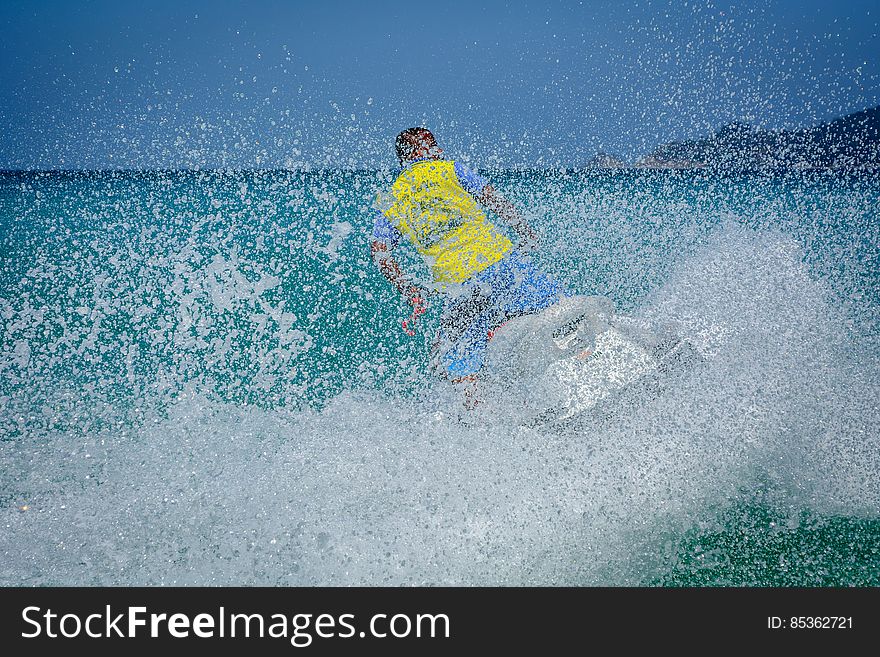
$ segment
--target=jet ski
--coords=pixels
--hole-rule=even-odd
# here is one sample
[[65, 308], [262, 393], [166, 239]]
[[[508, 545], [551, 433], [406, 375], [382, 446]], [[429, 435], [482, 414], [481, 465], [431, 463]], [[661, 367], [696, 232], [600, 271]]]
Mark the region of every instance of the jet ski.
[[691, 335], [674, 321], [660, 323], [618, 312], [614, 303], [606, 297], [594, 296], [569, 296], [539, 313], [513, 318], [497, 329], [489, 343], [486, 364], [486, 395], [491, 398], [497, 396], [506, 398], [504, 406], [520, 414], [520, 423], [531, 426], [569, 424], [575, 419], [605, 417], [618, 411], [621, 407], [658, 394], [665, 382], [678, 373], [690, 371], [711, 357], [711, 348], [699, 336]]

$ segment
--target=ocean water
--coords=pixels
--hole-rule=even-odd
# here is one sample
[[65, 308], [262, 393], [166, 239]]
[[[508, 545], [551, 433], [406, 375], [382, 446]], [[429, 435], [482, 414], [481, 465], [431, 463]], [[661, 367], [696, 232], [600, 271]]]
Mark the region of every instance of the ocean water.
[[[641, 404], [573, 431], [520, 427], [499, 397], [492, 409], [460, 422], [460, 397], [425, 368], [440, 309], [436, 299], [412, 338], [400, 328], [409, 311], [373, 266], [368, 251], [374, 193], [390, 180], [387, 171], [0, 173], [0, 585], [336, 585], [359, 584], [879, 586], [880, 567], [880, 178], [839, 173], [729, 174], [625, 170], [617, 172], [488, 172], [491, 180], [524, 210], [542, 237], [535, 259], [578, 293], [607, 295], [622, 310], [644, 318], [671, 319], [693, 331], [716, 331], [712, 358]], [[401, 246], [401, 259], [413, 272], [426, 275], [418, 260]]]

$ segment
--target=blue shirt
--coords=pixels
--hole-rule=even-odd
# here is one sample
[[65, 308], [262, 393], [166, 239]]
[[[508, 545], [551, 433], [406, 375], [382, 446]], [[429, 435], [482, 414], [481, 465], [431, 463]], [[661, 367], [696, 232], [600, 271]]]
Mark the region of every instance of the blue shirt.
[[[372, 240], [383, 242], [393, 249], [397, 247], [402, 236], [400, 232], [381, 211], [376, 211], [372, 236]], [[475, 197], [479, 196], [488, 183], [487, 179], [474, 171], [456, 161], [454, 161], [454, 172], [463, 189]]]

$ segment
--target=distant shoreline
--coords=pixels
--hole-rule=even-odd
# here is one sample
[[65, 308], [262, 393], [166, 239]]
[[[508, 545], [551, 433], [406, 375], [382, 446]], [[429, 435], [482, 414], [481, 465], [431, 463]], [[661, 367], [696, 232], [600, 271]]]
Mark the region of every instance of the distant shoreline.
[[828, 122], [796, 130], [767, 131], [739, 122], [729, 123], [706, 137], [662, 144], [630, 165], [612, 154], [598, 152], [590, 163], [596, 168], [688, 169], [706, 169], [727, 171], [742, 170], [833, 170], [874, 172], [880, 169], [880, 106], [849, 114]]

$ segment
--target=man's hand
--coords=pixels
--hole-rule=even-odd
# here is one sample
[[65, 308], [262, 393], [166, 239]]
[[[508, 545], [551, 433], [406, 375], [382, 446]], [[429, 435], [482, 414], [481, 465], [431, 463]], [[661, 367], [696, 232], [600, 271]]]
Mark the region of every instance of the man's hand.
[[408, 299], [409, 303], [413, 306], [413, 312], [410, 317], [402, 322], [403, 329], [408, 335], [413, 336], [415, 335], [414, 327], [419, 316], [424, 315], [427, 311], [427, 304], [421, 290], [414, 286]]
[[[414, 285], [407, 296], [408, 302], [416, 309], [420, 308], [425, 309], [427, 308], [427, 300], [426, 302], [427, 292]], [[423, 315], [424, 310], [418, 313]]]

